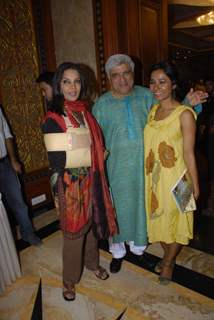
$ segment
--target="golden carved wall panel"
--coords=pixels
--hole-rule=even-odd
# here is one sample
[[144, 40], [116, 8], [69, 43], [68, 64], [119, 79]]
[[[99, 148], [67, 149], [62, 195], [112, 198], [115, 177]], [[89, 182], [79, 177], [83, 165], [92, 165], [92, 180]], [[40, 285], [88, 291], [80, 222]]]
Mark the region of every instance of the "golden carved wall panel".
[[40, 126], [44, 113], [42, 98], [35, 80], [39, 74], [37, 52], [34, 31], [31, 4], [31, 0], [0, 0], [0, 69], [1, 96], [4, 110], [9, 121], [14, 135], [15, 135], [20, 158], [24, 165], [27, 173], [46, 167], [48, 164], [43, 143], [43, 138], [40, 130]]

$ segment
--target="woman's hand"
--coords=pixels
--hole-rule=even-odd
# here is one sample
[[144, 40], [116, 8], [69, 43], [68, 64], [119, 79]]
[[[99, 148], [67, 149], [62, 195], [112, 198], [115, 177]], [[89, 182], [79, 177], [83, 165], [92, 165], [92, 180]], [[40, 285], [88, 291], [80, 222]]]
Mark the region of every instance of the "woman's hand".
[[198, 186], [194, 186], [193, 189], [193, 195], [196, 201], [198, 199], [200, 194], [199, 187]]
[[56, 195], [52, 198], [54, 198], [54, 202], [57, 216], [59, 216], [60, 213], [59, 208], [59, 202], [58, 195]]

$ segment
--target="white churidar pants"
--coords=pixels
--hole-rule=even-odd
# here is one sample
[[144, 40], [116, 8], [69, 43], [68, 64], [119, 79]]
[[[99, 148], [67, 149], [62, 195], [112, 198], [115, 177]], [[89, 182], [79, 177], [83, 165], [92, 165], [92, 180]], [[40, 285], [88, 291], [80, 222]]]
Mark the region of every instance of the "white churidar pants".
[[[124, 242], [118, 243], [114, 243], [112, 242], [112, 238], [110, 238], [109, 241], [109, 250], [112, 254], [113, 258], [119, 259], [124, 257], [126, 255], [126, 251], [125, 244]], [[130, 241], [126, 243], [129, 245], [130, 249], [130, 251], [136, 255], [142, 255], [145, 250], [147, 246], [136, 246], [134, 245], [134, 241]]]

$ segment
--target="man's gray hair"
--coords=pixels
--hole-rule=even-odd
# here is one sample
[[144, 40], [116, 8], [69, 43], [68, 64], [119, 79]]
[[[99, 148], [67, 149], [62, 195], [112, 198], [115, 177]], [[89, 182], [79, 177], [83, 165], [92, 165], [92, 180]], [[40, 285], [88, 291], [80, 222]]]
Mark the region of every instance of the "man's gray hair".
[[111, 70], [116, 67], [122, 64], [128, 64], [133, 72], [134, 72], [134, 67], [135, 65], [131, 58], [127, 55], [123, 54], [116, 54], [111, 56], [110, 56], [107, 61], [105, 65], [105, 70], [108, 77], [109, 78], [110, 78]]

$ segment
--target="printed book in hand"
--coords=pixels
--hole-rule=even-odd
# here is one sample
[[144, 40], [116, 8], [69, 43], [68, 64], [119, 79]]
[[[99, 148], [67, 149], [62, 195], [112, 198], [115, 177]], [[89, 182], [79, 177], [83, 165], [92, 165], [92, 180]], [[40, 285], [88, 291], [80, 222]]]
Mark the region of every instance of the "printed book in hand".
[[196, 210], [196, 203], [193, 195], [193, 191], [192, 184], [190, 180], [187, 175], [187, 170], [185, 170], [174, 186], [171, 191], [174, 199], [179, 210], [182, 213], [190, 212]]

